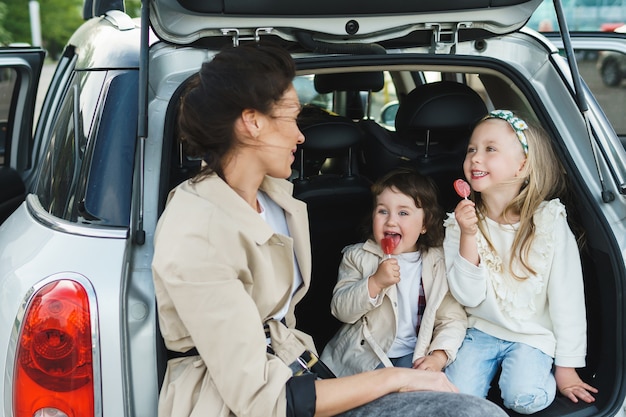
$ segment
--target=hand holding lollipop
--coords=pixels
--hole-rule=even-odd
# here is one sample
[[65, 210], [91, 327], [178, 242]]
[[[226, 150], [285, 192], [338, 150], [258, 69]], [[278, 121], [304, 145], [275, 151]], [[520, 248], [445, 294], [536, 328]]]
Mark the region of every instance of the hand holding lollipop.
[[460, 197], [466, 199], [467, 201], [469, 194], [470, 196], [471, 189], [468, 183], [462, 179], [458, 179], [454, 181], [453, 185], [455, 190]]

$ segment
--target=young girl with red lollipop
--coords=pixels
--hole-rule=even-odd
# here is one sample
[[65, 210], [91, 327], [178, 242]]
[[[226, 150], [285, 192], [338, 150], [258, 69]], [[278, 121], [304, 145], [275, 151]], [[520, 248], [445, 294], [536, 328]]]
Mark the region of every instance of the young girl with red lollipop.
[[[486, 397], [496, 372], [500, 369], [499, 386], [505, 406], [521, 414], [530, 414], [548, 407], [555, 398], [556, 390], [573, 401], [593, 402], [596, 389], [581, 380], [576, 369], [585, 365], [586, 345], [586, 319], [582, 273], [577, 242], [567, 222], [565, 206], [557, 198], [565, 189], [563, 172], [546, 133], [539, 127], [531, 126], [510, 111], [494, 110], [477, 124], [470, 139], [463, 167], [465, 175], [473, 192], [472, 200], [464, 198], [445, 222], [446, 228], [444, 246], [450, 289], [455, 298], [465, 307], [468, 315], [469, 329], [455, 361], [446, 370], [446, 374], [461, 392]], [[467, 198], [467, 187], [460, 182], [454, 186]]]
[[321, 359], [339, 376], [350, 375], [377, 368], [391, 366], [440, 371], [453, 360], [466, 331], [466, 316], [462, 308], [449, 293], [441, 244], [443, 240], [442, 214], [437, 201], [437, 191], [432, 181], [412, 170], [400, 169], [388, 174], [373, 185], [374, 208], [372, 213], [371, 234], [369, 240], [345, 248], [331, 305], [332, 313], [345, 324], [327, 345]]

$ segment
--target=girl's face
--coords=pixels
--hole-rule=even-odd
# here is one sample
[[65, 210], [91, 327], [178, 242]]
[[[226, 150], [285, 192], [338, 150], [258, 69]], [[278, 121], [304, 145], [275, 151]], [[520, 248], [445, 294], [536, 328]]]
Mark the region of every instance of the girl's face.
[[258, 138], [260, 156], [264, 164], [265, 170], [268, 175], [278, 178], [288, 178], [291, 174], [291, 166], [294, 161], [297, 145], [304, 142], [304, 137], [302, 133], [299, 129], [296, 121], [301, 109], [298, 97], [295, 89], [292, 85], [285, 93], [281, 99], [274, 108], [271, 115], [265, 117], [265, 124]]
[[473, 190], [480, 192], [485, 196], [494, 192], [511, 194], [510, 199], [518, 194], [523, 180], [519, 175], [525, 163], [526, 159], [523, 149], [515, 133], [506, 121], [498, 119], [489, 119], [477, 125], [471, 136], [463, 166], [464, 173]]
[[397, 254], [410, 252], [414, 252], [418, 249], [416, 244], [420, 235], [426, 232], [424, 224], [424, 210], [416, 206], [413, 198], [406, 195], [393, 188], [386, 188], [376, 199], [376, 205], [373, 215], [373, 232], [374, 238], [379, 245], [383, 237], [390, 237], [394, 239], [396, 247], [393, 253]]

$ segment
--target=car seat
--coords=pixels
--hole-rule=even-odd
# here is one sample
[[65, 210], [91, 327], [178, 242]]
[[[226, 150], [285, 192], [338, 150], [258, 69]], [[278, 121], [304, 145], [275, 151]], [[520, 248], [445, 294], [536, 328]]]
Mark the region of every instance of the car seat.
[[438, 186], [440, 194], [440, 203], [445, 210], [452, 210], [458, 201], [452, 186], [454, 179], [463, 177], [462, 166], [468, 141], [474, 126], [487, 112], [487, 108], [480, 95], [467, 85], [452, 81], [441, 81], [418, 86], [401, 100], [395, 120], [395, 132], [386, 132], [381, 128], [368, 128], [364, 150], [366, 165], [376, 167], [380, 175], [398, 166], [405, 165], [411, 166], [423, 174], [432, 177]]
[[[376, 91], [380, 91], [384, 86], [384, 75], [382, 71], [375, 71], [373, 72], [331, 73], [327, 74], [316, 74], [314, 78], [314, 86], [317, 92], [321, 94], [333, 93], [334, 112], [339, 110], [340, 106], [342, 108], [341, 115], [356, 121], [369, 116], [371, 100], [371, 92]], [[341, 100], [345, 100], [342, 106], [338, 105]]]
[[[311, 286], [306, 296], [298, 305], [296, 309], [298, 328], [312, 335], [319, 352], [339, 328], [340, 322], [330, 314], [330, 303], [333, 290], [337, 280], [338, 267], [342, 257], [341, 250], [347, 245], [362, 240], [361, 226], [366, 221], [371, 209], [371, 199], [370, 182], [354, 171], [354, 155], [362, 140], [362, 133], [355, 124], [341, 117], [329, 116], [327, 120], [301, 128], [306, 140], [299, 147], [299, 164], [297, 177], [293, 179], [295, 197], [307, 203], [312, 251], [312, 269]], [[322, 169], [328, 159], [335, 162], [332, 170]]]

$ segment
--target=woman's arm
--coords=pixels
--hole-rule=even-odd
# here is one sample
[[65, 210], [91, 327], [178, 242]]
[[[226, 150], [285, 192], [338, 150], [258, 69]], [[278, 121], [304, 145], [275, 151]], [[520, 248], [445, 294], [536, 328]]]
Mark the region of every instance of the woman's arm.
[[425, 391], [458, 392], [457, 388], [450, 382], [442, 372], [433, 372], [397, 367], [380, 369], [342, 378], [319, 380], [315, 381], [316, 393], [316, 417], [332, 416], [370, 402], [390, 393], [396, 392]]

